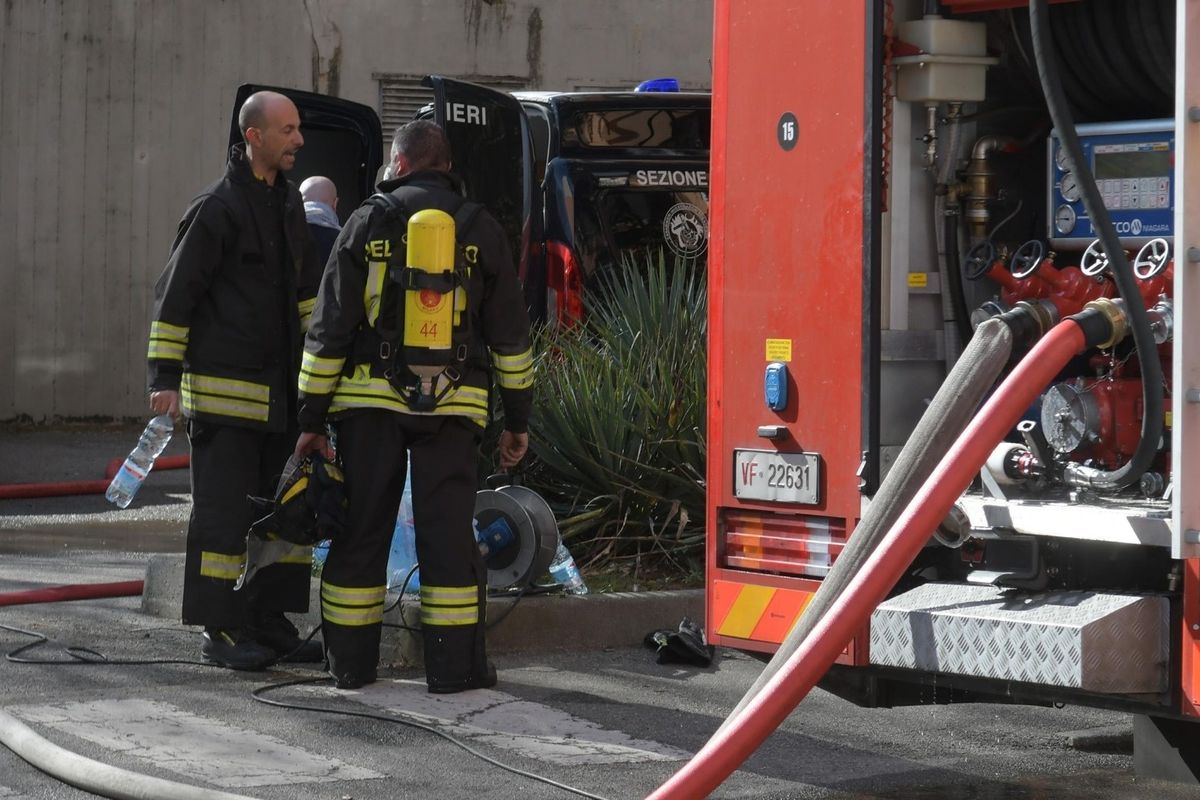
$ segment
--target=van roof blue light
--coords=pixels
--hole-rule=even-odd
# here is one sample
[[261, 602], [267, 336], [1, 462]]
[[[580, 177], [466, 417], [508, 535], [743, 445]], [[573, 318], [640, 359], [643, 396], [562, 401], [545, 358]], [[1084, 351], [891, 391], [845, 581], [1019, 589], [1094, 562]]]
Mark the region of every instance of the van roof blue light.
[[679, 92], [679, 83], [677, 78], [657, 78], [644, 81], [635, 88], [635, 92]]

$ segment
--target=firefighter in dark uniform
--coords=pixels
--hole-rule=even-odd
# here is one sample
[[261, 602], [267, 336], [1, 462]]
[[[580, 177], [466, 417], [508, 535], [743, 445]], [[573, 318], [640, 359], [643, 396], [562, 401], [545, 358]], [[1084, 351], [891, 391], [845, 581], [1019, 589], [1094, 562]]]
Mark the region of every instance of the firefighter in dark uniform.
[[297, 109], [284, 95], [260, 91], [246, 100], [238, 115], [244, 142], [232, 148], [225, 175], [194, 200], [181, 222], [165, 269], [157, 283], [148, 354], [152, 411], [186, 416], [190, 441], [193, 505], [188, 531], [182, 622], [204, 627], [203, 659], [233, 669], [259, 670], [279, 658], [318, 661], [324, 656], [319, 642], [303, 645], [284, 611], [304, 612], [308, 608], [311, 550], [296, 548], [279, 563], [264, 569], [243, 591], [233, 591], [246, 557], [246, 536], [254, 515], [247, 496], [272, 496], [295, 440], [296, 382], [305, 325], [315, 299], [321, 268], [309, 236], [299, 193], [280, 173], [291, 168], [302, 142]]
[[[377, 195], [355, 211], [345, 226], [325, 271], [307, 337], [299, 382], [301, 402], [297, 455], [330, 448], [324, 435], [327, 418], [334, 422], [349, 504], [349, 521], [343, 536], [332, 541], [321, 580], [323, 630], [330, 672], [340, 688], [354, 688], [375, 681], [386, 587], [386, 565], [405, 479], [406, 455], [411, 457], [413, 511], [421, 579], [421, 618], [428, 691], [446, 693], [495, 685], [495, 671], [484, 653], [486, 571], [472, 533], [478, 448], [490, 412], [489, 383], [494, 381], [503, 402], [505, 423], [499, 446], [501, 467], [514, 466], [526, 453], [533, 370], [528, 317], [505, 235], [493, 217], [474, 203], [465, 203], [450, 169], [450, 151], [444, 132], [430, 121], [416, 121], [396, 130], [388, 179], [378, 187], [404, 209], [398, 224]], [[424, 406], [405, 382], [406, 369], [386, 357], [396, 349], [385, 344], [388, 316], [403, 303], [404, 290], [390, 279], [405, 262], [404, 218], [429, 208], [453, 215], [464, 270], [457, 267], [456, 307], [464, 309], [454, 329], [464, 333], [453, 367], [432, 380], [437, 402]]]

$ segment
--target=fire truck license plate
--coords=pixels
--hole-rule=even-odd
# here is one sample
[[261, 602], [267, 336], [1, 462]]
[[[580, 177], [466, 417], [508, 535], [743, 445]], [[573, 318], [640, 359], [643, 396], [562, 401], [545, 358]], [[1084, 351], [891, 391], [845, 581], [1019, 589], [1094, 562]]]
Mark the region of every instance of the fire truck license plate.
[[815, 504], [819, 502], [820, 471], [820, 455], [813, 453], [780, 453], [772, 451], [734, 450], [734, 496], [738, 498], [804, 504]]

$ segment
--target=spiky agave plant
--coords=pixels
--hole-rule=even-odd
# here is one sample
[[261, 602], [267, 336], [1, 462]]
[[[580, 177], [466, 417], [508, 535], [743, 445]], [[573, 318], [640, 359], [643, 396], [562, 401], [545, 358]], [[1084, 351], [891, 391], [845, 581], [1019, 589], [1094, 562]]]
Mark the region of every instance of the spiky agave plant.
[[563, 533], [579, 560], [593, 564], [622, 559], [660, 559], [687, 571], [703, 544], [704, 524], [706, 291], [703, 272], [694, 262], [679, 260], [669, 266], [661, 253], [623, 259], [587, 298], [587, 324], [568, 329], [546, 329], [539, 334], [534, 413], [531, 423], [531, 448], [535, 457], [527, 482], [554, 506]]

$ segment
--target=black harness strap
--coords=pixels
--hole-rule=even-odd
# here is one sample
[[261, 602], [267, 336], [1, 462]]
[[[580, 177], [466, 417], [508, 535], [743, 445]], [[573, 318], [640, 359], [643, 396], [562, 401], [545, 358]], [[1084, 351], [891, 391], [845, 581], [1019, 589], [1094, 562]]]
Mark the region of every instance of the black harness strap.
[[[386, 314], [381, 312], [374, 327], [381, 339], [379, 357], [384, 363], [386, 378], [406, 399], [413, 389], [412, 385], [400, 385], [400, 375], [393, 362], [402, 357], [402, 313], [405, 291], [415, 289], [430, 289], [444, 294], [453, 292], [460, 287], [466, 290], [467, 276], [464, 268], [466, 238], [483, 206], [463, 199], [452, 215], [455, 223], [456, 253], [454, 270], [433, 273], [403, 265], [389, 263], [387, 270], [388, 282], [394, 287], [393, 300], [397, 313], [390, 315], [394, 328], [385, 321]], [[449, 379], [435, 398], [435, 405], [462, 381], [461, 368], [469, 358], [479, 355], [472, 351], [484, 349], [470, 347], [471, 321], [469, 304], [463, 311], [463, 324], [454, 331], [456, 342], [454, 359], [458, 364], [448, 365], [443, 372]], [[403, 199], [390, 192], [373, 194], [367, 201], [384, 211], [386, 222], [398, 221], [405, 226], [412, 213]]]

